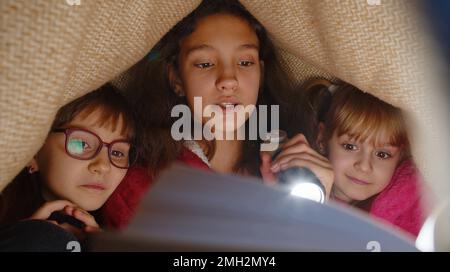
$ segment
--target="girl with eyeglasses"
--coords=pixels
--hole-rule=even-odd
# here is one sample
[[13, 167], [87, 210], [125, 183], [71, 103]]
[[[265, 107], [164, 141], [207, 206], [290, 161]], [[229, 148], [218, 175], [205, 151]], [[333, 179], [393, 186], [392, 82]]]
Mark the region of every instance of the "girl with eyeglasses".
[[[130, 165], [136, 161], [137, 153], [133, 145], [135, 132], [135, 124], [133, 114], [122, 95], [112, 86], [108, 84], [99, 89], [77, 99], [62, 107], [58, 112], [43, 145], [27, 165], [0, 195], [0, 224], [7, 226], [5, 232], [0, 231], [0, 236], [6, 236], [0, 240], [0, 249], [13, 245], [11, 249], [16, 249], [17, 243], [13, 242], [15, 238], [14, 230], [18, 221], [27, 224], [35, 220], [44, 220], [73, 234], [81, 241], [85, 238], [87, 233], [100, 231], [99, 225], [92, 212], [98, 210], [106, 201], [125, 176]], [[11, 235], [6, 235], [8, 228]]]

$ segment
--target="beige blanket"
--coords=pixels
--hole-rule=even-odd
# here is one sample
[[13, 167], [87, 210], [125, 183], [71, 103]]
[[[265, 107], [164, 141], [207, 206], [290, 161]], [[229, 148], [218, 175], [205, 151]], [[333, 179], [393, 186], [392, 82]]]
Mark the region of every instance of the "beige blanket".
[[[196, 7], [198, 0], [143, 0], [139, 1], [117, 0], [98, 1], [94, 0], [52, 0], [40, 1], [18, 0], [1, 0], [0, 8], [0, 191], [4, 188], [38, 150], [44, 139], [58, 107], [118, 76], [143, 57], [171, 26]], [[242, 0], [243, 4], [265, 25], [286, 61], [287, 68], [298, 82], [316, 75], [345, 80], [407, 111], [411, 117], [413, 150], [418, 164], [438, 196], [442, 198], [450, 194], [450, 187], [447, 181], [450, 171], [447, 166], [449, 159], [447, 113], [444, 94], [431, 76], [438, 68], [438, 63], [433, 61], [435, 55], [425, 56], [431, 47], [422, 24], [420, 10], [411, 0], [328, 0], [324, 1], [308, 0]]]

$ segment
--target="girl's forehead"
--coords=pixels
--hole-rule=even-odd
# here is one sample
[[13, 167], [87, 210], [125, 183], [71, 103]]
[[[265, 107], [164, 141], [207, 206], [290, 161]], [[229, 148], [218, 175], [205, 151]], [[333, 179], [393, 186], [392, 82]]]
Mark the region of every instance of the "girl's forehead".
[[182, 45], [187, 47], [194, 46], [198, 46], [198, 44], [208, 44], [215, 41], [220, 42], [232, 40], [237, 43], [252, 44], [259, 46], [259, 41], [257, 35], [250, 25], [245, 19], [229, 14], [215, 14], [199, 19], [195, 27], [194, 31], [183, 40]]

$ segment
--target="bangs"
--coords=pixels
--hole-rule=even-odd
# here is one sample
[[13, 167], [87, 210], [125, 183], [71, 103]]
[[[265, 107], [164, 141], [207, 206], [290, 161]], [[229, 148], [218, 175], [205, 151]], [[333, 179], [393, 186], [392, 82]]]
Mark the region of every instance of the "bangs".
[[[121, 135], [126, 135], [128, 141], [134, 141], [136, 134], [136, 124], [134, 112], [131, 109], [124, 96], [115, 87], [110, 84], [105, 84], [100, 88], [74, 100], [59, 109], [51, 128], [59, 128], [71, 122], [76, 116], [80, 115], [81, 118], [85, 118], [95, 112], [99, 113], [98, 117], [95, 124], [101, 127], [105, 127], [113, 131], [120, 130]], [[123, 121], [120, 128], [119, 121]]]
[[346, 134], [358, 141], [364, 142], [364, 141], [368, 140], [376, 146], [386, 145], [390, 145], [398, 147], [402, 147], [406, 145], [407, 140], [406, 131], [402, 128], [401, 121], [396, 118], [392, 118], [388, 113], [380, 111], [376, 112], [367, 110], [363, 110], [362, 112], [351, 112], [347, 114], [343, 110], [336, 120], [337, 129], [336, 131], [339, 136]]
[[92, 103], [85, 108], [79, 113], [80, 117], [84, 118], [90, 115], [95, 112], [99, 113], [98, 117], [94, 124], [111, 130], [111, 131], [115, 131], [120, 129], [120, 134], [126, 136], [128, 140], [132, 140], [134, 135], [134, 129], [131, 124], [132, 124], [127, 115], [127, 114], [119, 109], [99, 103]]
[[327, 134], [329, 140], [334, 132], [339, 136], [347, 134], [357, 141], [363, 142], [368, 140], [375, 146], [390, 145], [404, 149], [409, 153], [409, 143], [405, 121], [401, 110], [369, 94], [358, 90], [354, 87], [336, 91], [336, 96], [328, 116], [327, 125], [330, 129]]

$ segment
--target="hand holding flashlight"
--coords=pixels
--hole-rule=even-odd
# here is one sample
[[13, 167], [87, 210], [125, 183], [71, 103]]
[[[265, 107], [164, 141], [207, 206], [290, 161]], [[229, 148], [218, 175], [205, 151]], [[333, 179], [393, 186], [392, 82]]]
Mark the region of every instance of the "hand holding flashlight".
[[[278, 141], [279, 145], [277, 149], [267, 153], [271, 154], [272, 160], [270, 170], [271, 173], [261, 167], [262, 177], [270, 177], [272, 173], [277, 178], [280, 185], [289, 189], [293, 195], [311, 199], [319, 202], [323, 202], [329, 198], [329, 194], [334, 178], [333, 170], [328, 160], [310, 147], [305, 137], [300, 133], [288, 141], [285, 131], [272, 131], [269, 135], [265, 142], [273, 141], [274, 142]], [[263, 155], [263, 164], [266, 163], [267, 155]]]

